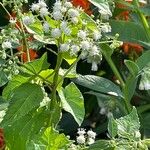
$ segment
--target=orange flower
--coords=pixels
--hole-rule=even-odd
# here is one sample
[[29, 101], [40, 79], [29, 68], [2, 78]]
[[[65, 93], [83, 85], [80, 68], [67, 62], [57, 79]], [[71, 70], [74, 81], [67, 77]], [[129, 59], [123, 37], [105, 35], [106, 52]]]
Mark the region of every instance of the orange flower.
[[128, 55], [129, 54], [133, 51], [134, 51], [138, 54], [139, 54], [143, 51], [143, 47], [138, 44], [134, 43], [126, 42], [124, 42], [122, 46], [124, 53]]
[[[21, 52], [22, 52], [20, 56], [23, 61], [23, 62], [27, 62], [28, 61], [27, 52], [24, 52], [24, 50], [23, 46], [20, 46], [16, 49]], [[38, 56], [35, 50], [34, 50], [30, 48], [29, 50], [30, 60], [33, 60], [37, 58]]]
[[92, 10], [90, 9], [91, 3], [87, 0], [73, 0], [71, 1], [74, 6], [77, 7], [79, 6], [82, 7], [87, 14], [90, 15], [92, 14]]

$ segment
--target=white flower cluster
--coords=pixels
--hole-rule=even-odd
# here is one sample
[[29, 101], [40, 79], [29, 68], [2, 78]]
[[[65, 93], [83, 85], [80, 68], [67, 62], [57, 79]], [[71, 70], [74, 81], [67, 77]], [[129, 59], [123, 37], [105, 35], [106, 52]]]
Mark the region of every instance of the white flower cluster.
[[86, 144], [90, 145], [94, 143], [95, 142], [96, 134], [96, 133], [91, 130], [90, 130], [86, 132], [85, 129], [81, 128], [79, 128], [77, 134], [80, 135], [76, 137], [78, 138], [76, 139], [78, 144], [82, 144], [80, 145]]
[[23, 23], [26, 25], [29, 25], [33, 23], [34, 23], [34, 19], [33, 16], [23, 16], [22, 21], [23, 19]]
[[41, 103], [40, 101], [40, 107], [48, 106], [48, 105], [51, 100], [45, 90], [44, 87], [41, 87], [41, 88], [43, 92], [44, 97], [42, 101]]
[[149, 66], [144, 68], [142, 73], [141, 76], [141, 80], [139, 85], [139, 89], [142, 90], [150, 90], [150, 64]]
[[39, 13], [41, 17], [47, 16], [49, 14], [48, 10], [47, 5], [44, 0], [39, 0], [39, 2], [37, 3], [32, 4], [31, 9], [34, 13], [35, 12]]
[[[92, 30], [87, 27], [89, 22], [85, 20], [87, 19], [82, 17], [83, 10], [78, 7], [78, 8], [74, 7], [70, 1], [66, 0], [60, 1], [62, 0], [58, 0], [54, 3], [53, 8], [51, 13], [49, 13], [47, 7], [46, 3], [42, 0], [38, 0], [40, 1], [37, 3], [32, 4], [31, 9], [34, 12], [40, 13], [40, 16], [44, 16], [49, 15], [50, 18], [51, 16], [52, 21], [53, 22], [51, 22], [46, 19], [44, 19], [43, 28], [44, 32], [48, 34], [50, 34], [51, 37], [58, 45], [59, 52], [69, 52], [71, 57], [72, 56], [76, 56], [81, 55], [81, 59], [85, 59], [87, 62], [92, 64], [91, 70], [93, 71], [97, 71], [98, 69], [98, 64], [100, 64], [102, 57], [101, 50], [98, 44], [99, 40], [101, 40], [103, 34], [110, 32], [111, 32], [111, 26], [107, 23], [102, 23], [100, 20], [94, 24], [98, 23], [97, 24], [97, 28], [93, 29]], [[45, 14], [41, 14], [41, 9], [43, 9], [47, 10]]]

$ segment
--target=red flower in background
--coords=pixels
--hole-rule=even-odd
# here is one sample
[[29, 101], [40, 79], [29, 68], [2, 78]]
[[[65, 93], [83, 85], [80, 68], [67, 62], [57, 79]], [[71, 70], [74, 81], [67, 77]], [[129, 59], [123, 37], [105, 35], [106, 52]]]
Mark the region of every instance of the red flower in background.
[[77, 7], [79, 6], [82, 7], [87, 14], [90, 15], [92, 14], [92, 10], [90, 9], [91, 3], [87, 0], [73, 0], [71, 1], [74, 6]]
[[122, 46], [124, 53], [128, 55], [129, 54], [134, 51], [138, 54], [139, 54], [143, 51], [143, 47], [138, 44], [134, 43], [126, 42], [124, 42]]

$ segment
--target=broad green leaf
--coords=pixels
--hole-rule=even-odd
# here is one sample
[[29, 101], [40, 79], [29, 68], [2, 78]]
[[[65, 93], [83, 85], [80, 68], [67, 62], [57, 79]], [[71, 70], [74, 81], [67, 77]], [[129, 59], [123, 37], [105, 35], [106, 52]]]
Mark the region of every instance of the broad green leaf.
[[49, 63], [47, 61], [47, 54], [45, 54], [47, 53], [43, 54], [43, 56], [39, 59], [34, 60], [23, 65], [25, 66], [22, 66], [22, 70], [27, 73], [31, 75], [35, 75], [38, 74], [43, 70], [48, 69], [49, 65]]
[[134, 22], [127, 21], [115, 20], [110, 20], [110, 24], [112, 28], [112, 30], [111, 34], [114, 35], [117, 33], [119, 34], [119, 40], [124, 41], [130, 42], [134, 42], [138, 41], [138, 40], [147, 42], [148, 40], [146, 36], [145, 30], [144, 30], [142, 26]]
[[147, 51], [142, 54], [143, 55], [139, 57], [136, 62], [138, 66], [140, 69], [141, 70], [142, 69], [150, 63], [150, 50]]
[[107, 1], [105, 0], [89, 0], [91, 3], [97, 7], [98, 7], [98, 10], [99, 8], [102, 12], [106, 12], [105, 13], [110, 15], [111, 17], [112, 14], [109, 8], [109, 5]]
[[74, 83], [70, 83], [69, 85], [65, 87], [65, 89], [62, 88], [59, 92], [59, 96], [61, 100], [63, 109], [68, 112], [71, 113], [75, 120], [79, 125], [80, 126], [84, 118], [85, 113], [84, 106], [84, 100], [82, 94], [79, 90]]
[[115, 138], [116, 137], [118, 128], [117, 129], [117, 124], [114, 118], [112, 117], [110, 119], [109, 117], [108, 128], [109, 135], [113, 138]]
[[113, 49], [111, 49], [109, 45], [105, 44], [100, 44], [101, 50], [102, 48], [103, 53], [105, 53], [105, 56], [110, 57], [111, 57], [111, 56], [113, 53]]
[[49, 115], [46, 111], [41, 111], [43, 112], [36, 112], [36, 114], [34, 115], [31, 114], [35, 112], [30, 112], [30, 113], [26, 115], [7, 126], [5, 126], [4, 130], [6, 143], [9, 147], [11, 149], [16, 149], [27, 150], [28, 148], [28, 143], [29, 139], [30, 141], [34, 140], [34, 138], [38, 133], [38, 136], [40, 132], [46, 124], [47, 121], [48, 123]]
[[0, 87], [1, 87], [7, 83], [8, 81], [7, 75], [3, 72], [5, 71], [0, 70]]
[[130, 101], [133, 96], [135, 92], [136, 87], [138, 79], [139, 78], [131, 75], [126, 79], [126, 81], [124, 91], [124, 97], [126, 97], [126, 98], [130, 103]]
[[118, 130], [117, 132], [119, 137], [127, 139], [130, 139], [137, 140], [137, 138], [139, 139], [140, 137], [136, 137], [137, 133], [139, 132], [140, 124], [136, 108], [134, 106], [132, 112], [128, 115], [125, 116], [118, 119], [116, 119]]
[[64, 52], [63, 55], [62, 55], [65, 60], [69, 65], [73, 64], [76, 59], [76, 57], [74, 56], [70, 56], [69, 52]]
[[81, 75], [77, 78], [78, 79], [72, 80], [76, 83], [82, 86], [86, 87], [95, 91], [101, 92], [103, 93], [110, 94], [112, 93], [116, 95], [117, 96], [118, 96], [122, 97], [122, 93], [119, 87], [119, 86], [116, 85], [111, 81], [102, 77], [100, 77], [93, 75], [87, 75], [83, 76]]
[[35, 84], [25, 83], [18, 87], [13, 93], [11, 97], [10, 104], [7, 111], [5, 116], [2, 122], [2, 125], [5, 126], [9, 124], [13, 124], [11, 123], [21, 118], [27, 114], [31, 111], [39, 106], [41, 101], [43, 100], [43, 93], [40, 86], [39, 86]]
[[65, 149], [63, 150], [67, 149], [69, 142], [69, 141], [65, 136], [64, 134], [60, 134], [56, 131], [53, 129], [49, 127], [50, 128], [47, 128], [42, 137], [42, 138], [46, 143], [46, 149], [44, 150], [59, 150], [63, 149], [61, 150]]
[[90, 145], [89, 150], [115, 150], [114, 141], [106, 140], [99, 140], [94, 143], [95, 144]]
[[139, 71], [139, 68], [137, 64], [130, 60], [125, 60], [124, 62], [127, 67], [132, 75], [135, 76], [137, 76]]
[[23, 84], [29, 81], [30, 77], [27, 75], [20, 74], [18, 75], [13, 77], [13, 78], [4, 89], [2, 95], [4, 99], [9, 100], [11, 95], [13, 94], [14, 90], [22, 84]]

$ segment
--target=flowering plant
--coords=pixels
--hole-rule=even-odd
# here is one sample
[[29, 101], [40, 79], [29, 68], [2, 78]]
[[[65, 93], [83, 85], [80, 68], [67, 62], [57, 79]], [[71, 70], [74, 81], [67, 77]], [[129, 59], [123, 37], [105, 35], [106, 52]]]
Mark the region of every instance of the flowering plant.
[[[44, 0], [40, 0], [31, 4], [28, 11], [23, 9], [28, 0], [4, 0], [0, 4], [7, 14], [9, 21], [6, 26], [1, 27], [0, 40], [0, 77], [1, 75], [0, 85], [2, 89], [1, 100], [1, 127], [3, 128], [5, 141], [2, 147], [10, 150], [43, 149], [88, 149], [90, 145], [94, 143], [97, 134], [91, 130], [92, 126], [90, 126], [90, 130], [86, 130], [82, 128], [78, 129], [75, 143], [72, 137], [70, 139], [63, 133], [61, 133], [64, 114], [70, 114], [73, 118], [74, 122], [79, 126], [83, 125], [87, 114], [82, 90], [75, 84], [77, 84], [93, 90], [85, 94], [94, 95], [97, 97], [100, 108], [100, 115], [106, 115], [110, 120], [108, 130], [110, 130], [110, 126], [116, 123], [111, 115], [117, 113], [123, 115], [131, 113], [132, 117], [132, 106], [130, 102], [135, 90], [138, 78], [143, 71], [148, 72], [146, 66], [149, 62], [148, 60], [149, 52], [145, 53], [134, 62], [128, 59], [124, 62], [128, 70], [123, 78], [114, 62], [112, 58], [113, 53], [122, 46], [123, 42], [119, 41], [119, 34], [114, 34], [110, 25], [109, 18], [113, 16], [112, 11], [114, 8], [114, 3], [106, 0], [101, 2], [94, 0], [78, 2], [79, 1], [57, 0], [50, 8]], [[93, 73], [99, 70], [99, 66], [103, 61], [107, 61], [117, 79], [113, 82], [108, 79], [94, 75], [80, 75], [77, 71], [79, 64], [83, 62], [90, 65], [89, 71]], [[147, 76], [142, 76], [143, 80], [141, 81], [139, 86], [141, 90], [150, 88], [145, 88], [145, 82], [143, 82]], [[133, 113], [137, 118], [137, 125], [139, 128], [138, 116], [133, 108]], [[118, 131], [113, 138], [117, 135], [123, 140], [127, 137], [121, 137], [118, 128]], [[8, 4], [11, 8], [13, 13], [9, 12], [7, 8]], [[97, 11], [91, 10], [93, 6]], [[116, 132], [114, 128], [112, 132]], [[139, 110], [143, 109], [140, 106]]]

